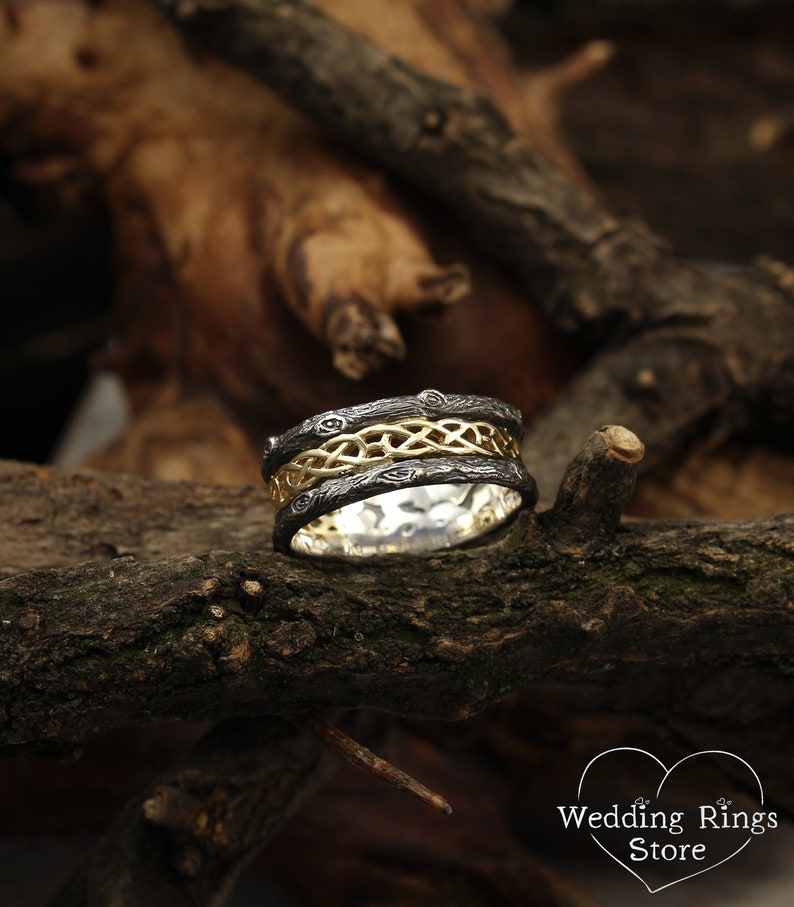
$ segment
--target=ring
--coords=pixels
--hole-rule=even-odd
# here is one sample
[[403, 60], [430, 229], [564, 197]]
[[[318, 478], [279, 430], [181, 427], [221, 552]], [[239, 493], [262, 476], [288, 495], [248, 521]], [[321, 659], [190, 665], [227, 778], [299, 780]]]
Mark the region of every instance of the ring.
[[493, 398], [465, 395], [445, 395], [432, 389], [415, 395], [390, 398], [319, 414], [266, 443], [262, 474], [269, 487], [275, 515], [273, 541], [276, 551], [316, 555], [370, 556], [379, 554], [427, 552], [471, 541], [505, 523], [523, 507], [533, 508], [537, 500], [537, 485], [520, 459], [521, 415], [517, 409]]

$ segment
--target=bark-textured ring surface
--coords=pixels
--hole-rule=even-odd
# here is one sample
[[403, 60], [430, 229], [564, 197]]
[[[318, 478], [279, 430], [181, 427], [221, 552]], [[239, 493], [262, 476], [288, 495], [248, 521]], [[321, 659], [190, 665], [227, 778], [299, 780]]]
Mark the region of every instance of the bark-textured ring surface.
[[415, 396], [398, 397], [320, 414], [268, 443], [262, 472], [269, 485], [276, 518], [273, 543], [277, 551], [354, 556], [430, 551], [467, 542], [502, 524], [522, 507], [534, 507], [538, 488], [520, 460], [521, 413], [501, 401], [468, 395], [447, 395], [428, 389]]

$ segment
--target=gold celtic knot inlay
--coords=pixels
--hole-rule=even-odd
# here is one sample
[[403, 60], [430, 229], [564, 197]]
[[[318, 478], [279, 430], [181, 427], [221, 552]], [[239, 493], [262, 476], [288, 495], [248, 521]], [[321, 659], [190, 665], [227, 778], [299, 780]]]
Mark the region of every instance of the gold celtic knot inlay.
[[450, 455], [478, 455], [512, 460], [520, 457], [517, 443], [509, 430], [483, 422], [469, 422], [452, 418], [433, 421], [423, 418], [407, 418], [394, 423], [370, 425], [355, 433], [337, 435], [316, 448], [304, 451], [279, 469], [269, 482], [274, 506], [278, 512], [299, 494], [325, 479], [355, 472], [377, 465], [407, 458]]

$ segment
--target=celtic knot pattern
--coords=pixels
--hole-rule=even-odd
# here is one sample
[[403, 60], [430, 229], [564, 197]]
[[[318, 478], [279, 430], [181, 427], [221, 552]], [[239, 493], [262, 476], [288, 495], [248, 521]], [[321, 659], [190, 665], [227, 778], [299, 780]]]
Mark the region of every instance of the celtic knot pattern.
[[269, 482], [274, 508], [279, 511], [302, 492], [329, 478], [356, 472], [378, 465], [410, 458], [457, 455], [495, 457], [506, 460], [517, 460], [520, 456], [516, 440], [508, 430], [482, 421], [472, 422], [451, 418], [434, 421], [418, 417], [403, 419], [397, 422], [370, 425], [355, 433], [339, 434], [315, 448], [301, 452], [278, 470]]

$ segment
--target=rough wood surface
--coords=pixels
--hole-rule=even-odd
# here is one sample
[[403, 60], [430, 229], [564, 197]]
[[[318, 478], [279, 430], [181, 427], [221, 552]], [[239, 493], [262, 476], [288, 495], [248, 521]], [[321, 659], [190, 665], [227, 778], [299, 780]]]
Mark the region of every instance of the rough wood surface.
[[264, 487], [201, 486], [92, 472], [63, 472], [46, 467], [0, 460], [0, 577], [39, 567], [53, 567], [125, 557], [146, 561], [216, 549], [255, 551], [270, 548], [273, 523], [271, 505]]
[[[187, 5], [167, 0], [154, 0], [154, 4], [170, 13], [181, 29], [218, 55], [270, 85], [332, 133], [385, 163], [451, 205], [500, 259], [508, 259], [531, 283], [540, 284], [552, 312], [565, 308], [573, 326], [622, 314], [638, 319], [645, 301], [628, 295], [630, 271], [657, 258], [657, 240], [644, 230], [623, 228], [540, 152], [519, 139], [515, 130], [487, 97], [469, 88], [446, 83], [411, 68], [301, 0], [234, 0], [222, 3], [204, 0]], [[565, 275], [557, 291], [549, 293], [550, 265]]]
[[303, 731], [284, 719], [264, 718], [223, 722], [209, 733], [188, 757], [140, 795], [130, 801], [62, 891], [50, 902], [52, 907], [85, 907], [89, 905], [150, 905], [156, 907], [218, 907], [227, 901], [241, 870], [329, 776], [334, 763], [311, 732]]
[[794, 414], [794, 312], [790, 291], [767, 267], [724, 272], [676, 261], [664, 241], [640, 222], [616, 220], [539, 150], [521, 138], [490, 100], [470, 89], [441, 82], [409, 67], [299, 0], [280, 0], [179, 3], [155, 0], [197, 42], [260, 79], [333, 133], [393, 169], [448, 205], [493, 256], [507, 263], [534, 293], [555, 325], [599, 345], [608, 337], [611, 349], [594, 359], [556, 403], [528, 432], [523, 450], [542, 487], [555, 486], [565, 466], [578, 451], [582, 422], [590, 428], [619, 421], [645, 440], [649, 465], [707, 431], [724, 435], [772, 424], [789, 434]]
[[587, 554], [591, 548], [603, 547], [606, 541], [616, 533], [624, 510], [632, 495], [639, 465], [644, 454], [644, 446], [634, 434], [621, 426], [604, 426], [590, 437], [582, 452], [574, 459], [563, 477], [553, 508], [540, 518], [545, 530], [557, 548], [570, 555]]
[[443, 82], [411, 68], [301, 0], [200, 0], [186, 5], [170, 0], [151, 0], [169, 13], [181, 29], [213, 52], [273, 87], [314, 120], [442, 199], [462, 216], [488, 249], [539, 289], [551, 318], [571, 329], [610, 325], [617, 321], [658, 324], [692, 309], [694, 295], [703, 296], [710, 288], [669, 256], [665, 242], [641, 224], [618, 221], [528, 141], [522, 139], [490, 99], [472, 89]]
[[[176, 435], [175, 422], [186, 426], [180, 440], [187, 447], [225, 421], [236, 422], [255, 449], [266, 435], [322, 410], [430, 385], [507, 397], [528, 414], [544, 404], [569, 375], [575, 358], [521, 291], [471, 244], [441, 211], [337, 143], [264, 86], [184, 40], [162, 15], [141, 0], [33, 0], [10, 0], [0, 23], [0, 146], [35, 188], [88, 174], [102, 196], [113, 228], [117, 342], [105, 360], [124, 377], [136, 413], [133, 426], [106, 468], [168, 478], [176, 459], [150, 441]], [[504, 52], [473, 23], [459, 0], [442, 3], [324, 0], [344, 18], [416, 65], [448, 80], [490, 91], [518, 119], [524, 104]], [[189, 398], [210, 393], [227, 411], [225, 420]], [[197, 481], [212, 481], [195, 456], [182, 475]], [[351, 379], [388, 361], [390, 366], [362, 387]], [[220, 475], [225, 460], [220, 452], [212, 460]], [[220, 432], [213, 443], [220, 449], [227, 433]]]
[[[522, 520], [483, 548], [408, 559], [356, 562], [303, 560], [270, 552], [203, 553], [199, 536], [191, 535], [194, 554], [147, 561], [123, 558], [16, 574], [2, 582], [2, 744], [6, 751], [77, 741], [94, 726], [184, 718], [203, 720], [261, 713], [276, 714], [337, 707], [365, 707], [427, 717], [461, 718], [525, 684], [554, 681], [602, 687], [620, 708], [646, 708], [655, 697], [678, 697], [680, 689], [658, 684], [660, 672], [681, 669], [694, 684], [730, 663], [742, 678], [778, 677], [787, 690], [794, 636], [790, 599], [794, 556], [794, 517], [742, 522], [627, 523], [607, 547], [584, 558], [557, 554], [535, 520]], [[74, 494], [76, 482], [85, 488], [86, 478], [51, 472], [39, 490], [33, 479], [2, 520], [8, 534], [27, 524], [41, 539], [83, 523], [95, 495], [121, 496], [138, 515], [110, 533], [95, 509], [94, 532], [105, 553], [124, 549], [130, 536], [124, 525], [164, 522], [160, 543], [198, 499], [227, 523], [250, 510], [250, 492], [173, 486], [168, 509], [159, 508], [140, 480], [92, 476], [93, 495]], [[49, 517], [31, 525], [23, 504], [46, 489]], [[205, 539], [211, 547], [219, 525], [210, 519]]]
[[[744, 752], [764, 775], [771, 797], [790, 811], [793, 517], [726, 523], [618, 523], [637, 459], [603, 456], [609, 446], [590, 442], [544, 518], [523, 518], [484, 547], [421, 558], [352, 564], [309, 562], [270, 554], [261, 492], [139, 484], [9, 467], [0, 589], [0, 746], [5, 754], [68, 750], [78, 739], [100, 725], [294, 712], [337, 706], [368, 707], [409, 715], [462, 718], [522, 685], [540, 696], [545, 690], [571, 688], [582, 702], [661, 716], [672, 733]], [[468, 222], [488, 251], [504, 260], [543, 301], [557, 326], [609, 347], [579, 377], [559, 406], [530, 429], [525, 451], [546, 495], [578, 446], [585, 422], [628, 422], [650, 445], [650, 463], [705, 431], [726, 433], [762, 426], [791, 434], [793, 307], [786, 269], [769, 262], [764, 267], [728, 273], [679, 264], [654, 235], [640, 224], [619, 223], [605, 212], [562, 163], [521, 137], [512, 115], [501, 116], [472, 86], [445, 85], [395, 60], [298, 2], [161, 3], [197, 29], [196, 37], [268, 81], [356, 148], [369, 153], [436, 195]], [[288, 252], [310, 257], [313, 233], [297, 217], [272, 271], [289, 303], [318, 338], [345, 341], [345, 317], [327, 318], [328, 286], [308, 293]], [[253, 351], [241, 371], [218, 371], [241, 409], [272, 389], [258, 372], [258, 383], [244, 385], [244, 370], [259, 358], [294, 366], [274, 337], [245, 329], [226, 337], [226, 352]], [[182, 830], [193, 807], [180, 782], [163, 800], [148, 798], [147, 816], [165, 818], [162, 828]], [[151, 163], [163, 160], [160, 136], [134, 156], [132, 171], [157, 199], [171, 181]], [[20, 32], [15, 15], [69, 8], [86, 14], [80, 25], [105, 13], [87, 13], [84, 3], [16, 5], [0, 28], [2, 38]], [[183, 244], [166, 230], [164, 248], [140, 246], [186, 274]], [[339, 312], [346, 317], [355, 339], [358, 315], [377, 336], [385, 322], [355, 300]], [[190, 273], [191, 293], [209, 287], [221, 298], [230, 285], [213, 280], [211, 254], [199, 260], [208, 270]], [[84, 45], [65, 69], [89, 82], [97, 60]], [[223, 69], [196, 51], [187, 68], [197, 77]], [[126, 834], [107, 840], [94, 859], [105, 870]], [[200, 383], [210, 373], [198, 355], [196, 373], [180, 358], [181, 379]], [[126, 225], [151, 241], [152, 211]], [[162, 30], [168, 66], [185, 47]], [[137, 842], [121, 858], [126, 868], [147, 855]], [[196, 866], [196, 850], [181, 852], [180, 872]], [[216, 209], [204, 213], [210, 226], [228, 227]], [[211, 243], [206, 248], [223, 264], [228, 252]], [[247, 96], [253, 121], [260, 123], [253, 90]], [[245, 241], [249, 277], [260, 277]], [[222, 873], [234, 871], [235, 855], [224, 855]], [[434, 289], [461, 272], [437, 273]], [[134, 4], [102, 4], [100, 10], [136, 9]], [[192, 195], [175, 201], [194, 215]], [[183, 157], [171, 159], [172, 174], [181, 170]], [[394, 334], [381, 336], [400, 355]], [[294, 391], [304, 406], [313, 391]], [[83, 900], [85, 876], [72, 890]], [[142, 329], [140, 351], [153, 339]], [[244, 297], [255, 310], [258, 293]]]

